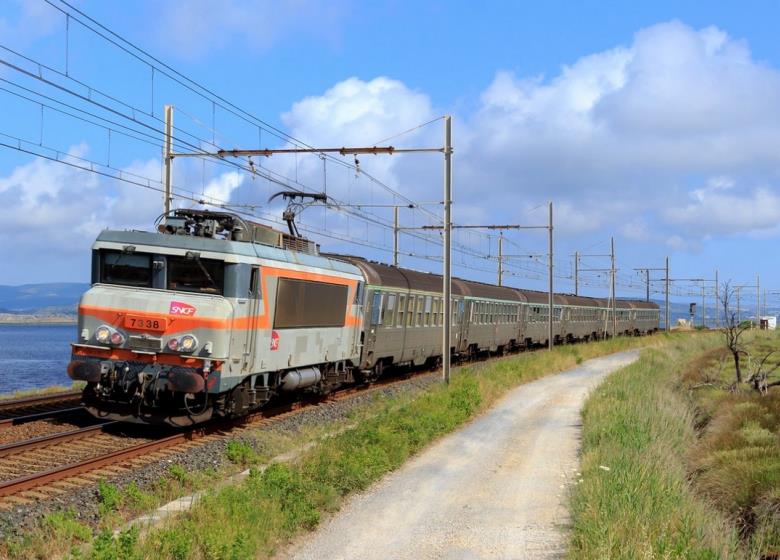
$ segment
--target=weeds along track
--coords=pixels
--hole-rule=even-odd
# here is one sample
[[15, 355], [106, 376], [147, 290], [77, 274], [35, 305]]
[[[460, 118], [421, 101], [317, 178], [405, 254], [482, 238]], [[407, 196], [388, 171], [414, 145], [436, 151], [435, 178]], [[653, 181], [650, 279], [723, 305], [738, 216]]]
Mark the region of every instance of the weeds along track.
[[19, 425], [31, 422], [83, 414], [85, 411], [81, 403], [81, 391], [70, 391], [15, 399], [0, 400], [0, 431]]

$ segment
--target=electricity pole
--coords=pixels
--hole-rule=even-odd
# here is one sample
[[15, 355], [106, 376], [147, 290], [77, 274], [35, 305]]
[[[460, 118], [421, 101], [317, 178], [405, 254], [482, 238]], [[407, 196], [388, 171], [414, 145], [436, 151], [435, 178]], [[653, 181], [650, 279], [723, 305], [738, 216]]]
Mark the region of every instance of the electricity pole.
[[705, 318], [705, 287], [706, 286], [702, 285], [701, 290], [702, 297], [701, 318], [701, 324], [704, 329], [706, 327]]
[[553, 332], [553, 317], [552, 317], [554, 308], [553, 303], [554, 278], [553, 273], [553, 203], [551, 200], [549, 203], [549, 223], [548, 221], [549, 243], [548, 249], [549, 261], [548, 271], [549, 279], [548, 303], [549, 309], [548, 332], [548, 349], [552, 350], [554, 345]]
[[499, 235], [498, 244], [498, 262], [497, 285], [502, 287], [503, 269], [503, 241], [504, 239], [502, 230]]
[[445, 119], [444, 144], [444, 226], [443, 285], [444, 308], [442, 362], [444, 380], [448, 385], [450, 381], [450, 362], [451, 358], [450, 345], [452, 314], [451, 303], [451, 231], [452, 227], [451, 218], [451, 158], [452, 154], [451, 135], [451, 116], [447, 115]]
[[612, 303], [612, 321], [613, 327], [612, 332], [613, 338], [616, 337], [617, 326], [616, 307], [616, 293], [615, 289], [616, 285], [615, 276], [616, 276], [615, 269], [615, 260], [614, 237], [611, 237], [611, 281]]
[[716, 328], [720, 328], [720, 312], [719, 291], [718, 268], [715, 271], [715, 289], [714, 294], [715, 298], [714, 302], [715, 308]]
[[761, 322], [760, 319], [760, 279], [758, 273], [756, 276], [757, 306], [756, 307], [756, 327], [760, 329]]
[[399, 233], [398, 206], [394, 206], [394, 223], [393, 234], [394, 232], [393, 241], [393, 266], [396, 267], [398, 266], [398, 260], [399, 238]]
[[669, 291], [669, 258], [667, 255], [666, 259], [665, 270], [666, 275], [665, 276], [665, 332], [670, 333], [670, 327], [669, 320], [670, 322]]
[[164, 105], [164, 158], [164, 198], [163, 202], [164, 216], [167, 216], [171, 209], [172, 193], [172, 165], [173, 161], [172, 142], [173, 120], [173, 105]]
[[579, 284], [578, 280], [579, 256], [579, 252], [575, 252], [574, 269], [574, 292], [575, 296], [578, 296], [578, 284]]

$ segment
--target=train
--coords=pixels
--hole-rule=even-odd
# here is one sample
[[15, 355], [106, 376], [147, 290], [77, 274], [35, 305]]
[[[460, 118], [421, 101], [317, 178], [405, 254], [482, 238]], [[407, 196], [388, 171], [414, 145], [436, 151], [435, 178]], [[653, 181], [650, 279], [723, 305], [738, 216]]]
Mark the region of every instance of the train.
[[[402, 366], [437, 365], [443, 355], [441, 330], [444, 320], [442, 276], [376, 262], [357, 256], [322, 253], [315, 242], [247, 220], [236, 213], [179, 208], [160, 218], [154, 230], [104, 230], [92, 245], [91, 285], [79, 301], [77, 341], [73, 343], [68, 376], [84, 383], [83, 403], [94, 416], [128, 422], [186, 427], [214, 418], [242, 416], [285, 394], [304, 392], [324, 394], [346, 384], [371, 382]], [[465, 359], [548, 344], [548, 293], [453, 278], [451, 347], [447, 350], [454, 359]], [[553, 336], [555, 344], [602, 339], [613, 334], [612, 301], [557, 293], [553, 302]], [[651, 302], [617, 299], [615, 334], [644, 335], [659, 329], [659, 307]]]

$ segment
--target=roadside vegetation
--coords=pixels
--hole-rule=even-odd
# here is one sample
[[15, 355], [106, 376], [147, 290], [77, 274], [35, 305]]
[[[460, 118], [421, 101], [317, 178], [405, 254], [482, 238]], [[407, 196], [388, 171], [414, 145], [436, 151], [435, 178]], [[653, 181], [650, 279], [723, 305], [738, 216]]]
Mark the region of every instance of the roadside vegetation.
[[[728, 332], [693, 335], [661, 348], [646, 351], [639, 362], [610, 376], [590, 398], [584, 410], [582, 478], [573, 490], [573, 532], [570, 557], [579, 559], [656, 558], [744, 558], [757, 559], [780, 558], [780, 387], [771, 385], [780, 359], [780, 335], [743, 329], [745, 325], [734, 323], [741, 330], [736, 346]], [[740, 374], [736, 370], [734, 349], [738, 352]]]
[[0, 395], [0, 402], [7, 400], [29, 397], [41, 396], [84, 389], [85, 383], [81, 381], [75, 381], [68, 385], [54, 385], [41, 388], [20, 390], [12, 393], [8, 393]]
[[[592, 344], [558, 347], [552, 352], [538, 351], [456, 369], [450, 386], [436, 384], [428, 390], [378, 399], [348, 420], [322, 427], [316, 434], [309, 433], [274, 446], [278, 455], [311, 443], [290, 462], [269, 462], [269, 453], [255, 453], [251, 447], [238, 443], [229, 445], [225, 454], [238, 469], [250, 467], [250, 475], [242, 482], [219, 487], [214, 480], [227, 474], [172, 473], [169, 480], [160, 482], [165, 492], [101, 489], [102, 523], [96, 528], [79, 523], [73, 515], [57, 514], [48, 517], [39, 531], [0, 550], [12, 557], [45, 557], [58, 554], [81, 558], [238, 559], [270, 556], [296, 534], [315, 528], [325, 514], [338, 510], [345, 497], [368, 486], [431, 443], [492, 405], [513, 386], [570, 368], [586, 359], [645, 345], [660, 345], [676, 338], [661, 334], [654, 337], [617, 339]], [[143, 534], [133, 529], [112, 533], [125, 520], [166, 500], [174, 499], [170, 487], [183, 491], [206, 490], [205, 495], [192, 509]]]

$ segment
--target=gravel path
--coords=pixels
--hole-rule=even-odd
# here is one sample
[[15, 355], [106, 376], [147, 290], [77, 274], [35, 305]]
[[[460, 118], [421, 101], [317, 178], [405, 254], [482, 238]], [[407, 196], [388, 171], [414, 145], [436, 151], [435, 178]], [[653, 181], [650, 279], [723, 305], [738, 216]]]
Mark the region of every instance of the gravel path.
[[580, 427], [580, 411], [588, 392], [608, 374], [634, 361], [638, 356], [637, 350], [586, 361], [579, 367], [523, 385], [511, 392], [492, 409], [462, 429], [446, 437], [363, 494], [356, 497], [314, 533], [302, 537], [283, 557], [301, 559], [464, 559], [507, 558], [517, 559], [560, 558], [566, 551], [567, 499], [568, 487], [577, 476]]

